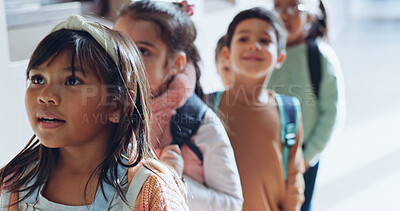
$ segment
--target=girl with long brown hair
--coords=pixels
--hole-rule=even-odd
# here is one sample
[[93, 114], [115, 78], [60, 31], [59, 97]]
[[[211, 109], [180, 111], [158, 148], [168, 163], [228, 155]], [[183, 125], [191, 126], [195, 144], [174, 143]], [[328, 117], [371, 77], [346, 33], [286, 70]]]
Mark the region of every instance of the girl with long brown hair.
[[35, 134], [24, 149], [16, 157], [0, 170], [0, 209], [21, 210], [128, 210], [136, 209], [149, 210], [155, 207], [163, 207], [167, 209], [187, 209], [182, 185], [173, 172], [158, 162], [148, 142], [149, 136], [149, 120], [150, 116], [148, 95], [148, 84], [145, 76], [144, 67], [139, 53], [132, 41], [119, 33], [99, 24], [91, 23], [80, 16], [72, 16], [65, 21], [60, 23], [39, 44], [30, 59], [27, 70], [26, 109], [30, 123]]

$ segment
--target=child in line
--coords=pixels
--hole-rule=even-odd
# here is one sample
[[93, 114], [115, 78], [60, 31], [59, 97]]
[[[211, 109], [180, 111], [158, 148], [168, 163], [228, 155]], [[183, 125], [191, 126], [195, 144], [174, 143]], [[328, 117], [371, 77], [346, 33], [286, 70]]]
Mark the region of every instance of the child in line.
[[217, 72], [220, 76], [224, 85], [225, 89], [228, 89], [230, 85], [231, 85], [233, 80], [231, 71], [229, 61], [225, 59], [222, 55], [222, 50], [225, 45], [226, 47], [226, 36], [224, 35], [218, 40], [217, 45], [215, 51], [215, 60], [217, 71]]
[[304, 175], [305, 183], [305, 201], [302, 207], [302, 211], [308, 211], [311, 207], [311, 200], [318, 169], [320, 156], [330, 140], [334, 131], [335, 125], [343, 119], [340, 115], [344, 115], [344, 93], [341, 69], [335, 53], [331, 47], [326, 41], [328, 37], [327, 26], [327, 17], [324, 6], [320, 0], [275, 0], [275, 7], [284, 23], [288, 33], [287, 44], [287, 59], [280, 70], [273, 73], [267, 87], [274, 90], [279, 93], [296, 96], [300, 99], [303, 117], [304, 133], [303, 153], [307, 170]]
[[27, 70], [27, 79], [29, 83], [26, 93], [26, 109], [30, 123], [35, 134], [24, 149], [16, 157], [0, 170], [0, 209], [23, 210], [152, 210], [161, 208], [167, 210], [188, 210], [184, 195], [184, 187], [178, 176], [158, 161], [148, 142], [149, 136], [149, 93], [143, 65], [139, 52], [132, 41], [119, 33], [99, 24], [90, 23], [80, 16], [72, 16], [65, 21], [60, 23], [39, 44], [32, 55]]
[[[136, 1], [123, 8], [115, 24], [115, 29], [129, 35], [137, 45], [143, 56], [152, 94], [152, 104], [151, 141], [155, 150], [159, 152], [160, 159], [175, 168], [177, 172], [183, 176], [187, 184], [190, 210], [241, 210], [243, 201], [240, 180], [232, 148], [225, 130], [219, 119], [207, 106], [201, 99], [203, 94], [199, 82], [200, 72], [199, 65], [200, 57], [194, 43], [196, 36], [196, 29], [185, 10], [185, 5], [173, 3], [150, 1]], [[176, 140], [174, 134], [176, 127], [175, 116], [187, 105], [199, 108], [205, 112], [203, 116], [195, 119], [200, 120], [196, 133], [189, 137], [187, 142], [179, 147], [174, 144]], [[182, 131], [181, 136], [193, 131], [177, 127]], [[184, 115], [190, 116], [194, 113], [190, 111]]]
[[[221, 94], [219, 100], [209, 101], [209, 105], [222, 115], [226, 125], [228, 134], [234, 149], [237, 164], [240, 174], [244, 198], [243, 210], [265, 210], [280, 211], [299, 210], [303, 200], [304, 183], [303, 179], [304, 165], [301, 146], [302, 142], [302, 128], [300, 112], [298, 118], [299, 126], [292, 129], [297, 133], [295, 137], [295, 144], [289, 148], [288, 165], [284, 165], [283, 146], [281, 142], [281, 122], [278, 98], [274, 91], [263, 88], [275, 68], [279, 68], [285, 59], [285, 47], [286, 35], [283, 24], [273, 13], [262, 8], [253, 8], [241, 12], [235, 16], [228, 29], [226, 36], [226, 46], [222, 50], [225, 58], [229, 60], [234, 80], [230, 88]], [[207, 96], [208, 100], [218, 92]]]

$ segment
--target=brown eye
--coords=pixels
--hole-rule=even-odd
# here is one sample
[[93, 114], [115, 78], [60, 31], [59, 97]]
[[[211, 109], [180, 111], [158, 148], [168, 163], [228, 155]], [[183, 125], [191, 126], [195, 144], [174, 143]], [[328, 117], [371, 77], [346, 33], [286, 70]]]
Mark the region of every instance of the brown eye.
[[270, 41], [267, 39], [260, 39], [260, 43], [264, 44], [268, 44]]
[[247, 42], [249, 39], [246, 37], [241, 37], [239, 40], [239, 42]]
[[149, 50], [145, 48], [141, 47], [139, 47], [139, 51], [141, 52], [142, 56], [146, 56], [150, 54]]
[[71, 76], [73, 77], [69, 77], [66, 82], [65, 85], [78, 85], [83, 84], [78, 78]]

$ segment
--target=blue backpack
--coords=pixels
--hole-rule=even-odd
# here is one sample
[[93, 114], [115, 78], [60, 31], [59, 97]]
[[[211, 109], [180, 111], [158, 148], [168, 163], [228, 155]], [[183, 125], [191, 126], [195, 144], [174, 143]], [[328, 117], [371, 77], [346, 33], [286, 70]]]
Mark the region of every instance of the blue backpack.
[[[288, 175], [288, 163], [289, 159], [290, 147], [296, 144], [296, 139], [298, 124], [298, 117], [300, 109], [300, 104], [299, 100], [295, 97], [291, 96], [281, 95], [276, 93], [275, 97], [278, 105], [280, 115], [281, 125], [281, 142], [283, 146], [282, 156], [284, 173], [284, 178], [287, 179]], [[207, 101], [208, 105], [212, 108], [214, 112], [218, 114], [218, 110], [223, 92], [224, 91], [219, 91], [221, 92], [216, 92], [211, 94], [207, 97]]]
[[197, 146], [191, 142], [191, 137], [198, 131], [205, 116], [206, 111], [208, 107], [196, 94], [192, 94], [188, 99], [185, 104], [176, 110], [176, 114], [172, 118], [170, 122], [170, 129], [173, 140], [171, 144], [176, 144], [180, 147], [185, 144], [194, 152], [201, 161], [204, 159], [201, 152]]

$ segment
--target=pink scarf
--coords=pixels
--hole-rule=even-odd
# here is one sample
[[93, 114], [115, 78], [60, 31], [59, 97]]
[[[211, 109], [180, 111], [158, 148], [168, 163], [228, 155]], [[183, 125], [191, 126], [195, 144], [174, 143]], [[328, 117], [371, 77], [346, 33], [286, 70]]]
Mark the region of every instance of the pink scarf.
[[[151, 142], [155, 150], [159, 152], [166, 146], [172, 144], [172, 138], [170, 130], [170, 123], [172, 116], [176, 114], [176, 109], [184, 105], [189, 97], [193, 94], [196, 82], [196, 73], [193, 63], [188, 63], [183, 72], [176, 75], [170, 84], [167, 91], [161, 95], [153, 99], [151, 103], [152, 110], [151, 127]], [[181, 149], [181, 150], [184, 161], [184, 168], [183, 173], [194, 179], [200, 183], [204, 183], [204, 170], [201, 161], [191, 149], [184, 144]]]
[[195, 88], [196, 80], [196, 71], [194, 66], [190, 61], [186, 66], [183, 72], [176, 75], [172, 80], [166, 92], [159, 96], [151, 100], [151, 107], [152, 111], [150, 136], [152, 145], [153, 145], [154, 149], [161, 149], [168, 145], [172, 143], [172, 137], [170, 131], [170, 121], [172, 117], [176, 113], [176, 109], [182, 106], [193, 93]]

